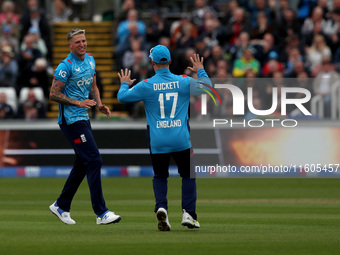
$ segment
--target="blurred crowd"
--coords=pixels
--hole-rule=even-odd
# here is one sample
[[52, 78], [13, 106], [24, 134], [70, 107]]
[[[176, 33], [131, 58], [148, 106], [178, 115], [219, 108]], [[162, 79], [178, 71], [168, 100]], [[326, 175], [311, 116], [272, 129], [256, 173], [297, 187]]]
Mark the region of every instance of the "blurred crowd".
[[51, 70], [52, 50], [50, 28], [50, 23], [44, 10], [40, 8], [38, 0], [28, 0], [26, 8], [20, 15], [16, 13], [17, 7], [15, 1], [10, 1], [6, 0], [1, 2], [0, 25], [0, 119], [9, 119], [16, 118], [30, 120], [34, 120], [42, 118], [46, 118], [46, 101], [48, 97], [51, 74], [53, 70]]
[[[332, 86], [339, 80], [340, 64], [340, 0], [225, 0], [207, 0], [175, 1], [191, 8], [170, 9], [175, 2], [131, 0], [122, 0], [118, 14], [114, 19], [116, 25], [114, 42], [115, 48], [114, 56], [116, 69], [127, 68], [132, 69], [132, 77], [140, 81], [154, 74], [148, 57], [150, 49], [159, 43], [170, 48], [172, 58], [171, 71], [176, 74], [185, 74], [196, 77], [187, 67], [191, 65], [190, 58], [196, 52], [205, 58], [205, 68], [210, 78], [217, 79], [228, 79], [237, 78], [237, 84], [247, 96], [247, 87], [253, 87], [253, 104], [260, 109], [269, 109], [272, 101], [271, 92], [273, 86], [301, 86], [309, 90], [313, 96], [320, 95], [325, 105], [325, 117], [330, 116]], [[0, 25], [0, 118], [23, 118], [28, 120], [46, 117], [46, 103], [53, 70], [51, 66], [52, 56], [51, 23], [70, 20], [71, 14], [75, 21], [79, 5], [88, 1], [58, 0], [51, 1], [53, 7], [48, 13], [38, 4], [44, 1], [32, 0], [25, 1], [26, 6], [20, 13], [16, 13], [16, 1], [5, 0], [1, 2]], [[145, 115], [139, 103], [126, 105], [130, 115], [137, 118]], [[232, 96], [223, 92], [224, 108], [218, 114], [229, 114], [232, 103]], [[200, 103], [199, 98], [192, 98], [192, 115], [199, 115]], [[302, 82], [288, 82], [284, 78], [295, 78]], [[253, 78], [265, 78], [264, 82], [252, 82]], [[293, 97], [302, 97], [297, 94]]]
[[[297, 1], [281, 0], [255, 0], [251, 1], [241, 0], [217, 1], [193, 0], [193, 10], [186, 12], [182, 12], [179, 19], [171, 21], [158, 8], [151, 10], [151, 18], [145, 21], [137, 10], [138, 1], [125, 0], [122, 6], [122, 10], [117, 29], [115, 55], [119, 67], [132, 68], [132, 77], [139, 81], [152, 75], [152, 69], [148, 60], [149, 50], [157, 44], [163, 44], [171, 50], [173, 64], [169, 66], [171, 71], [176, 74], [185, 74], [196, 77], [187, 68], [190, 64], [190, 58], [194, 53], [198, 53], [205, 58], [205, 68], [210, 78], [220, 79], [239, 78], [238, 86], [247, 94], [247, 78], [266, 78], [266, 82], [253, 83], [253, 100], [259, 109], [269, 109], [272, 101], [270, 94], [273, 86], [292, 86], [292, 82], [276, 82], [276, 84], [268, 79], [295, 78], [309, 80], [299, 83], [314, 94], [322, 96], [325, 104], [325, 116], [330, 117], [330, 105], [331, 89], [334, 83], [339, 79], [340, 63], [340, 0], [299, 0], [293, 5]], [[131, 117], [138, 117], [141, 112], [138, 104], [129, 106]], [[192, 115], [199, 114], [200, 99], [192, 99]], [[232, 106], [232, 95], [225, 94], [225, 107]], [[221, 111], [225, 114], [229, 112], [226, 108]], [[295, 97], [301, 97], [301, 94], [296, 94]]]

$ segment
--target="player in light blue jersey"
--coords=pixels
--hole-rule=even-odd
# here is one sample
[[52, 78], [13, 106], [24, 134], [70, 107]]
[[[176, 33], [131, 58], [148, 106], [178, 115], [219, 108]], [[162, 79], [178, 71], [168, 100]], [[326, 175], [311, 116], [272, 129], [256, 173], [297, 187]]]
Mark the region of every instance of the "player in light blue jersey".
[[96, 68], [95, 61], [92, 55], [86, 52], [87, 44], [85, 34], [85, 30], [77, 29], [71, 29], [68, 34], [68, 45], [71, 50], [70, 54], [62, 61], [56, 69], [50, 93], [50, 100], [55, 101], [59, 103], [59, 112], [58, 123], [60, 128], [72, 145], [76, 154], [76, 159], [74, 165], [59, 197], [49, 208], [60, 220], [66, 224], [75, 224], [75, 222], [70, 216], [71, 202], [80, 184], [86, 175], [90, 190], [92, 206], [96, 216], [97, 224], [107, 224], [119, 222], [121, 217], [108, 210], [105, 204], [102, 192], [101, 179], [101, 172], [102, 160], [93, 136], [88, 114], [88, 109], [93, 106], [97, 106], [100, 112], [106, 115], [110, 119], [111, 113], [108, 107], [102, 104], [96, 82]]
[[[168, 219], [167, 186], [168, 170], [170, 162], [170, 158], [173, 157], [178, 167], [178, 171], [182, 179], [182, 206], [183, 212], [182, 225], [192, 228], [199, 228], [201, 224], [197, 221], [196, 208], [196, 179], [193, 175], [191, 160], [192, 155], [189, 128], [189, 116], [188, 118], [190, 96], [205, 93], [200, 88], [202, 86], [199, 80], [194, 79], [185, 75], [175, 75], [170, 72], [169, 67], [171, 62], [170, 51], [164, 46], [158, 45], [150, 50], [150, 56], [153, 67], [156, 73], [153, 77], [142, 81], [130, 88], [129, 86], [135, 81], [130, 79], [131, 71], [126, 69], [121, 71], [119, 74], [121, 86], [117, 96], [119, 101], [124, 102], [128, 102], [143, 101], [145, 106], [150, 153], [154, 171], [153, 186], [156, 202], [155, 210], [158, 221], [158, 229], [162, 231], [169, 231], [171, 227]], [[202, 57], [201, 59], [196, 53], [191, 59], [193, 66], [188, 68], [197, 73], [199, 79], [204, 79], [206, 83], [210, 83], [209, 77], [204, 70]]]

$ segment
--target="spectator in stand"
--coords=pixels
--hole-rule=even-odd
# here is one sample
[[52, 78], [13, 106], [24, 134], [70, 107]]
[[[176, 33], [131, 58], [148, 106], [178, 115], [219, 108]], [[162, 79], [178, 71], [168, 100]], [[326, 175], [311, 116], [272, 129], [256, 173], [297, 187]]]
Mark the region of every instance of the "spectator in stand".
[[268, 33], [272, 34], [274, 31], [274, 27], [268, 23], [268, 20], [266, 14], [263, 12], [258, 12], [257, 19], [257, 23], [256, 27], [252, 29], [251, 35], [251, 39], [263, 39], [264, 35], [264, 34]]
[[241, 32], [239, 36], [235, 42], [235, 44], [230, 46], [227, 50], [230, 55], [231, 62], [234, 62], [237, 58], [241, 58], [245, 49], [247, 49], [250, 45], [250, 37], [248, 32]]
[[316, 35], [323, 35], [322, 24], [322, 23], [323, 22], [319, 21], [314, 24], [313, 29], [312, 31], [304, 35], [303, 34], [302, 41], [304, 46], [306, 46], [310, 47], [312, 44]]
[[37, 100], [33, 89], [29, 89], [27, 99], [19, 105], [18, 114], [18, 118], [24, 119], [28, 121], [32, 121], [34, 120], [46, 118], [46, 112], [44, 102], [41, 102]]
[[332, 9], [332, 10], [336, 10], [334, 9], [340, 8], [340, 0], [333, 0]]
[[310, 15], [311, 9], [314, 7], [317, 0], [300, 0], [298, 5], [297, 16], [300, 22], [304, 22]]
[[217, 45], [223, 45], [224, 43], [224, 37], [225, 39], [227, 34], [225, 28], [219, 23], [218, 19], [212, 18], [210, 19], [205, 20], [204, 27], [201, 34], [199, 35], [204, 38], [204, 42], [207, 44], [208, 48], [211, 48]]
[[255, 49], [251, 46], [244, 51], [242, 58], [236, 59], [235, 63], [234, 64], [233, 71], [232, 73], [235, 78], [244, 77], [246, 71], [249, 69], [253, 70], [253, 71], [257, 76], [260, 70], [260, 65], [259, 61], [255, 59], [253, 55], [254, 50]]
[[1, 11], [0, 16], [0, 24], [12, 24], [19, 25], [19, 17], [18, 15], [14, 13], [15, 9], [15, 4], [14, 2], [9, 0], [4, 0], [1, 6], [2, 13]]
[[283, 72], [284, 76], [288, 78], [293, 76], [294, 74], [294, 68], [296, 64], [296, 63], [301, 62], [303, 63], [303, 57], [297, 47], [292, 47], [286, 50], [288, 50], [288, 57], [287, 61], [285, 65], [285, 68]]
[[126, 38], [128, 38], [131, 34], [131, 23], [133, 23], [137, 25], [137, 31], [140, 36], [145, 37], [146, 33], [146, 29], [144, 21], [138, 20], [138, 14], [137, 10], [131, 8], [128, 12], [126, 20], [122, 21], [118, 24], [117, 33], [118, 44], [123, 44], [126, 42]]
[[19, 39], [20, 45], [24, 40], [25, 36], [27, 35], [29, 30], [32, 26], [38, 28], [40, 32], [42, 38], [45, 42], [46, 46], [48, 50], [47, 57], [48, 61], [52, 59], [52, 52], [50, 36], [50, 28], [45, 12], [41, 9], [39, 7], [38, 1], [36, 0], [28, 0], [27, 3], [27, 9], [25, 13], [23, 15], [20, 21], [21, 26], [20, 41]]
[[271, 6], [268, 5], [266, 0], [255, 0], [255, 1], [254, 5], [249, 4], [249, 1], [246, 1], [247, 4], [246, 7], [248, 10], [250, 14], [250, 20], [251, 24], [250, 24], [252, 29], [253, 29], [258, 25], [257, 20], [257, 16], [259, 12], [264, 12], [267, 17], [268, 22], [271, 26], [272, 22], [272, 16], [274, 16], [275, 15], [273, 9], [272, 11]]
[[66, 0], [53, 0], [52, 15], [52, 21], [53, 23], [64, 22], [68, 21], [72, 13], [72, 10], [69, 5], [70, 5], [68, 1]]
[[281, 72], [283, 71], [283, 65], [278, 60], [278, 53], [274, 51], [271, 51], [268, 55], [268, 61], [264, 64], [262, 72], [262, 76], [265, 77], [269, 77], [273, 75], [273, 73], [278, 71]]
[[24, 69], [19, 77], [17, 82], [19, 90], [24, 87], [34, 88], [35, 87], [39, 87], [43, 89], [44, 95], [47, 99], [49, 95], [49, 83], [50, 85], [49, 76], [47, 70], [48, 67], [47, 62], [45, 58], [39, 58], [37, 59], [36, 59], [33, 66], [29, 66]]
[[182, 37], [184, 33], [183, 29], [186, 25], [190, 24], [192, 28], [192, 33], [191, 37], [194, 38], [196, 38], [198, 34], [197, 28], [190, 20], [187, 14], [182, 14], [180, 20], [176, 22], [175, 20], [171, 26], [171, 30], [170, 28], [171, 34], [171, 49], [174, 50], [176, 49], [176, 45], [178, 40]]
[[171, 56], [174, 56], [175, 55], [171, 48], [171, 41], [170, 37], [161, 37], [159, 40], [159, 44], [167, 47], [169, 50], [171, 54]]
[[12, 107], [8, 104], [7, 103], [7, 98], [6, 93], [2, 92], [1, 94], [0, 92], [0, 119], [10, 119], [14, 117], [14, 113]]
[[133, 0], [124, 0], [123, 4], [122, 5], [121, 10], [118, 17], [118, 22], [119, 22], [123, 21], [127, 19], [127, 15], [130, 10], [135, 9], [135, 1]]
[[207, 12], [210, 12], [211, 16], [215, 18], [217, 18], [217, 14], [215, 10], [211, 7], [207, 5], [206, 0], [195, 0], [195, 6], [191, 16], [192, 21], [197, 28], [198, 28], [204, 24], [204, 19]]
[[134, 41], [138, 41], [140, 45], [140, 49], [143, 50], [145, 49], [145, 39], [143, 35], [139, 34], [138, 25], [136, 22], [130, 22], [129, 25], [129, 36], [124, 39], [126, 40], [122, 43], [117, 45], [115, 51], [115, 55], [121, 66], [122, 64], [122, 59], [126, 51], [131, 50], [131, 46]]
[[323, 11], [323, 17], [325, 20], [329, 17], [326, 16], [328, 16], [330, 11], [329, 8], [328, 4], [328, 0], [317, 0], [317, 4], [316, 4], [319, 8], [320, 6]]
[[242, 31], [250, 32], [250, 26], [248, 21], [245, 17], [245, 13], [244, 9], [240, 8], [236, 8], [233, 12], [232, 17], [224, 24], [228, 24], [226, 26], [226, 30], [227, 36], [229, 40], [229, 44], [235, 44], [236, 41]]
[[148, 56], [146, 52], [141, 50], [141, 42], [138, 40], [133, 40], [131, 43], [131, 49], [130, 49], [124, 53], [123, 58], [123, 63], [122, 61], [123, 67], [123, 68], [127, 68], [130, 69], [136, 62], [136, 57], [137, 59], [141, 58], [142, 60], [142, 62], [148, 62]]
[[216, 71], [215, 75], [212, 76], [212, 78], [217, 78], [221, 79], [230, 78], [232, 77], [232, 75], [228, 73], [229, 67], [227, 61], [223, 59], [221, 59], [217, 61], [216, 67]]
[[267, 60], [268, 54], [272, 51], [278, 52], [281, 50], [280, 49], [275, 43], [275, 39], [272, 33], [265, 33], [262, 40], [251, 40], [251, 44], [257, 48], [258, 50], [258, 52], [256, 56], [257, 59], [260, 60], [261, 64], [265, 64], [263, 63]]
[[168, 23], [162, 18], [161, 13], [160, 11], [156, 10], [152, 12], [151, 20], [148, 24], [146, 30], [146, 40], [148, 44], [147, 49], [149, 49], [153, 47], [158, 44], [160, 38], [166, 36], [164, 37], [169, 37], [170, 35], [170, 27]]
[[40, 51], [38, 49], [34, 48], [34, 38], [30, 35], [26, 35], [24, 39], [24, 45], [25, 51], [21, 51], [20, 56], [19, 54], [19, 59], [18, 64], [19, 62], [19, 67], [21, 71], [27, 68], [28, 68], [34, 64], [35, 60], [41, 57], [42, 57], [42, 55]]
[[[28, 35], [32, 38], [33, 42], [33, 48], [37, 49], [41, 52], [42, 56], [42, 57], [46, 57], [48, 51], [44, 40], [40, 38], [40, 36], [39, 29], [36, 27], [31, 27], [28, 32]], [[26, 50], [26, 46], [28, 46], [23, 42], [20, 47], [21, 52], [23, 52]]]
[[211, 48], [211, 52], [210, 57], [206, 59], [207, 64], [210, 64], [208, 63], [213, 62], [215, 64], [217, 64], [218, 61], [222, 59], [225, 59], [224, 56], [225, 55], [223, 50], [221, 46], [219, 45], [215, 45], [215, 46]]
[[301, 26], [300, 23], [296, 17], [296, 13], [292, 9], [288, 8], [283, 11], [283, 14], [279, 21], [277, 25], [277, 34], [278, 38], [281, 43], [288, 37], [286, 36], [290, 36], [294, 34], [299, 34], [301, 30]]
[[5, 1], [2, 2], [1, 8], [2, 12], [0, 14], [0, 23], [1, 27], [6, 26], [10, 26], [13, 34], [16, 35], [17, 35], [19, 27], [19, 16], [14, 12], [15, 10], [15, 4], [14, 2], [5, 0]]
[[303, 61], [298, 61], [294, 64], [294, 68], [292, 73], [291, 73], [289, 78], [297, 78], [301, 73], [306, 72], [306, 70], [305, 65]]
[[322, 63], [322, 70], [316, 77], [313, 82], [313, 89], [315, 94], [317, 95], [321, 95], [322, 96], [324, 101], [325, 117], [330, 117], [331, 97], [331, 89], [333, 84], [337, 81], [339, 81], [339, 75], [338, 73], [334, 71], [334, 67], [331, 62], [329, 56], [328, 58], [327, 56], [323, 58]]
[[225, 12], [224, 12], [225, 14], [222, 19], [221, 22], [223, 24], [227, 24], [232, 21], [234, 14], [235, 10], [239, 8], [240, 8], [239, 4], [237, 0], [230, 0], [227, 4]]
[[12, 50], [10, 46], [4, 46], [1, 51], [0, 70], [0, 87], [11, 87], [15, 88], [18, 74], [18, 65], [17, 61], [13, 57], [14, 55]]
[[193, 34], [194, 25], [190, 23], [188, 23], [183, 26], [183, 33], [181, 37], [179, 37], [176, 43], [176, 49], [180, 49], [192, 47], [194, 46], [194, 42], [195, 38], [192, 36]]
[[171, 42], [170, 37], [161, 37], [159, 40], [159, 44], [165, 46], [166, 46], [169, 50], [171, 46]]
[[18, 38], [14, 36], [14, 32], [12, 28], [12, 26], [8, 25], [4, 25], [6, 26], [3, 26], [1, 31], [2, 31], [0, 38], [0, 45], [4, 40], [8, 42], [8, 44], [13, 50], [16, 56], [18, 55], [19, 51], [19, 42]]
[[327, 57], [331, 58], [332, 54], [330, 49], [327, 45], [323, 36], [321, 35], [315, 35], [313, 43], [310, 48], [306, 47], [306, 60], [308, 61], [310, 68], [308, 69], [312, 72], [317, 65], [322, 62], [323, 57]]
[[[287, 37], [279, 49], [282, 49], [276, 52], [280, 52], [279, 58], [280, 62], [284, 63], [287, 63], [289, 58], [290, 50], [294, 48], [297, 48], [299, 52], [302, 56], [304, 59], [305, 52], [304, 54], [304, 49], [305, 45], [300, 41], [300, 36], [294, 34], [292, 35]], [[287, 64], [285, 64], [286, 67]]]
[[217, 68], [216, 64], [212, 61], [208, 62], [207, 61], [206, 67], [206, 71], [209, 77], [211, 77], [215, 76], [217, 72]]
[[210, 51], [207, 47], [207, 46], [204, 42], [204, 38], [201, 36], [200, 36], [196, 38], [194, 42], [194, 47], [196, 50], [197, 54], [198, 54], [206, 59], [210, 56]]
[[274, 23], [278, 24], [277, 25], [281, 23], [284, 17], [284, 12], [289, 9], [290, 9], [289, 0], [279, 0], [278, 3], [278, 7], [275, 2], [275, 6], [273, 8], [275, 19], [273, 22]]
[[312, 16], [309, 18], [305, 19], [301, 31], [302, 34], [305, 35], [312, 32], [315, 23], [321, 23], [321, 28], [322, 28], [326, 25], [326, 21], [323, 18], [323, 11], [321, 7], [317, 6], [313, 9]]
[[336, 50], [340, 47], [340, 8], [336, 9], [331, 12], [331, 19], [328, 20], [324, 29], [324, 33], [327, 43], [331, 49], [332, 53], [332, 55], [335, 55]]

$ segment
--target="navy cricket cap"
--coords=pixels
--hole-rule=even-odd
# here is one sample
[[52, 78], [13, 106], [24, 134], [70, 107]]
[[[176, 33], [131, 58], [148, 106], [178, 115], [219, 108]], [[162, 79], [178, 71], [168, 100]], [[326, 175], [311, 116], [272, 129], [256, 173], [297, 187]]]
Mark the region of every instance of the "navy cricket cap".
[[170, 62], [171, 59], [170, 52], [166, 46], [160, 45], [154, 46], [156, 47], [151, 48], [149, 57], [156, 63], [166, 63]]

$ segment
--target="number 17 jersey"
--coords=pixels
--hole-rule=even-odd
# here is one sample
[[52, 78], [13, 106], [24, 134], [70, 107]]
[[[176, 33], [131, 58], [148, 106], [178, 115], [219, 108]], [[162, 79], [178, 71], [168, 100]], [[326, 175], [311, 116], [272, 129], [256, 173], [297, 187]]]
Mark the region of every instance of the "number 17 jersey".
[[[202, 94], [203, 90], [199, 90], [199, 85], [198, 81], [185, 75], [176, 75], [171, 73], [168, 68], [157, 70], [155, 75], [149, 79], [144, 80], [135, 85], [134, 87], [130, 88], [128, 83], [122, 83], [117, 96], [119, 101], [124, 102], [130, 102], [143, 101], [147, 119], [147, 128], [149, 141], [150, 151], [154, 154], [175, 152], [185, 150], [191, 147], [188, 116], [190, 97], [193, 93], [193, 88], [196, 89], [197, 94]], [[197, 71], [198, 78], [209, 78], [203, 68]]]

